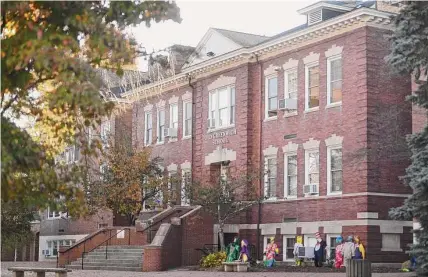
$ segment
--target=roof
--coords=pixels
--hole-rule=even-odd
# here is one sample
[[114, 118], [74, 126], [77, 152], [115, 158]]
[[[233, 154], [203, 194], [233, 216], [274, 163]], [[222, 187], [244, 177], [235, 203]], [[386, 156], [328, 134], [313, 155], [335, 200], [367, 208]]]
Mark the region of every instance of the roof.
[[224, 36], [243, 47], [248, 47], [256, 45], [269, 39], [271, 37], [259, 35], [241, 32], [223, 29], [216, 28], [212, 28]]

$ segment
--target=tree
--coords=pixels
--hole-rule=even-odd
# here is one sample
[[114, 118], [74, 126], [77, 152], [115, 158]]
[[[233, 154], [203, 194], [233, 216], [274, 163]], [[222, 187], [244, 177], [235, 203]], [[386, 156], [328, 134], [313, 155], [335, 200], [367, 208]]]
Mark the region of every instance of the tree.
[[126, 216], [128, 220], [129, 225], [135, 225], [135, 221], [138, 217], [144, 205], [157, 205], [154, 202], [161, 194], [165, 186], [163, 185], [166, 181], [163, 177], [163, 172], [160, 166], [161, 159], [157, 158], [151, 158], [151, 153], [149, 147], [139, 151], [135, 151], [121, 144], [117, 144], [105, 150], [103, 157], [103, 170], [98, 176], [94, 176], [94, 181], [90, 182], [88, 193], [89, 201], [95, 210], [102, 208], [107, 208], [118, 214]]
[[[395, 19], [395, 31], [391, 39], [392, 45], [392, 51], [388, 58], [390, 64], [400, 73], [414, 76], [415, 81], [418, 86], [417, 90], [409, 98], [413, 103], [425, 109], [428, 109], [428, 84], [426, 79], [428, 67], [428, 53], [427, 49], [428, 41], [428, 4], [425, 2], [413, 1], [408, 1], [400, 13]], [[411, 254], [416, 256], [418, 267], [417, 272], [418, 276], [428, 276], [428, 173], [428, 125], [421, 132], [411, 135], [408, 139], [408, 144], [412, 153], [411, 160], [411, 165], [407, 168], [404, 180], [413, 189], [413, 193], [405, 202], [403, 206], [390, 210], [390, 216], [395, 219], [400, 219], [411, 220], [413, 218], [420, 222], [421, 228], [414, 231], [416, 235], [418, 243], [412, 246], [411, 250]]]
[[238, 215], [258, 202], [263, 200], [263, 198], [258, 196], [255, 184], [259, 182], [260, 180], [258, 175], [249, 175], [237, 177], [224, 177], [227, 175], [223, 175], [208, 184], [204, 184], [196, 182], [191, 184], [187, 183], [185, 187], [185, 191], [191, 201], [191, 205], [198, 205], [202, 206], [203, 210], [212, 216], [214, 220], [219, 226], [218, 233], [221, 250], [225, 251], [224, 232], [224, 226], [227, 221]]
[[2, 199], [1, 204], [1, 223], [2, 227], [1, 238], [1, 243], [2, 251], [12, 250], [17, 248], [23, 245], [29, 241], [32, 237], [31, 226], [30, 222], [35, 219], [34, 216], [34, 212], [26, 207], [23, 206], [19, 203], [10, 201], [5, 203]]
[[[69, 175], [69, 171], [53, 170], [53, 157], [59, 153], [65, 145], [78, 144], [85, 154], [94, 154], [96, 144], [91, 144], [84, 141], [87, 136], [83, 135], [85, 130], [100, 123], [101, 119], [110, 114], [113, 106], [109, 95], [101, 95], [102, 79], [95, 69], [99, 67], [109, 68], [120, 76], [123, 72], [124, 65], [132, 63], [139, 52], [139, 47], [133, 39], [126, 34], [126, 28], [144, 23], [149, 27], [151, 22], [157, 22], [170, 19], [180, 23], [179, 9], [176, 4], [164, 1], [53, 1], [1, 2], [1, 33], [2, 37], [1, 62], [1, 84], [2, 156], [2, 199], [6, 201], [15, 200], [30, 205], [34, 204], [44, 206], [52, 204], [61, 196], [65, 196], [69, 206], [68, 210], [72, 213], [74, 208], [79, 208], [83, 193], [75, 186], [79, 181], [76, 174]], [[39, 140], [29, 136], [17, 126], [16, 121], [34, 118], [37, 125], [42, 127], [44, 138]], [[78, 167], [70, 171], [77, 174]]]

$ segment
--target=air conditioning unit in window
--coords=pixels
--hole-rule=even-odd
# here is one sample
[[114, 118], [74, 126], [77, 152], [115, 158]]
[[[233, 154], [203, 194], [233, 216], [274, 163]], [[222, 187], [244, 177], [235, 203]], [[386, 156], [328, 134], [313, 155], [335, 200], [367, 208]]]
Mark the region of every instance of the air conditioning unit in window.
[[46, 256], [50, 256], [49, 249], [45, 249], [47, 250], [42, 250], [42, 254], [44, 254]]
[[297, 110], [297, 99], [291, 98], [285, 98], [287, 99], [282, 99], [278, 101], [278, 104], [279, 110]]
[[305, 195], [309, 195], [318, 194], [319, 192], [318, 188], [318, 184], [310, 184], [308, 185], [304, 185], [304, 193]]
[[208, 119], [208, 129], [212, 129], [215, 128], [215, 118], [212, 118]]
[[173, 137], [173, 138], [177, 137], [177, 128], [165, 128], [164, 131], [164, 136], [167, 137]]

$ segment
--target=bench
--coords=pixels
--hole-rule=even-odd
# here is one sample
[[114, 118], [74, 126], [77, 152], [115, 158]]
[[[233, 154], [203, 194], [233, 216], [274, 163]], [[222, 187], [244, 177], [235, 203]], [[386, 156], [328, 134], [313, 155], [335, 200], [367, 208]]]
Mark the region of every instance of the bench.
[[245, 262], [236, 261], [232, 262], [225, 262], [221, 263], [224, 265], [224, 271], [227, 272], [246, 272], [248, 269], [249, 263]]
[[71, 272], [71, 270], [63, 268], [41, 268], [21, 267], [11, 267], [7, 269], [13, 272], [13, 277], [24, 277], [24, 272], [36, 272], [37, 276], [38, 277], [45, 277], [45, 273], [48, 272], [54, 272], [56, 277], [65, 277], [67, 276], [67, 272]]

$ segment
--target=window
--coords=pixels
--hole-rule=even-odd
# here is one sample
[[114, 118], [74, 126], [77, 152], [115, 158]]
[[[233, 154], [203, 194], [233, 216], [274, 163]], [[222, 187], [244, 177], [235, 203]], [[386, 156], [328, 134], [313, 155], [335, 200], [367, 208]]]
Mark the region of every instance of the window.
[[210, 127], [214, 128], [218, 128], [230, 126], [235, 123], [235, 110], [236, 112], [235, 103], [235, 87], [224, 87], [210, 92], [209, 97], [209, 119], [211, 123]]
[[289, 154], [285, 156], [285, 174], [286, 172], [285, 179], [285, 197], [296, 197], [297, 195], [297, 155], [295, 154]]
[[382, 234], [382, 246], [381, 251], [391, 251], [400, 252], [402, 251], [401, 247], [400, 238], [400, 234]]
[[335, 234], [333, 235], [327, 234], [327, 257], [331, 259], [334, 259], [335, 257], [335, 251], [336, 247], [338, 244], [336, 241], [337, 237], [341, 236], [339, 235], [341, 234]]
[[50, 210], [52, 209], [48, 207], [48, 219], [62, 218], [61, 217], [62, 213], [60, 211]]
[[276, 165], [277, 161], [276, 157], [267, 157], [265, 160], [267, 173], [266, 171], [265, 185], [264, 189], [265, 197], [271, 199], [276, 197], [276, 182], [277, 172]]
[[110, 120], [108, 120], [103, 122], [102, 121], [101, 128], [101, 139], [103, 143], [104, 144], [108, 144], [109, 137], [111, 132], [111, 124]]
[[108, 166], [105, 164], [101, 164], [99, 170], [100, 168], [100, 179], [102, 180], [106, 180], [107, 178], [107, 176], [106, 176], [108, 172], [107, 173]]
[[148, 112], [146, 112], [145, 115], [145, 141], [144, 139], [145, 145], [149, 145], [152, 144], [152, 113]]
[[342, 190], [342, 149], [340, 148], [330, 148], [330, 147], [326, 149], [328, 149], [328, 154], [327, 160], [328, 174], [327, 178], [328, 180], [328, 192], [331, 193], [340, 193]]
[[183, 105], [183, 137], [190, 137], [192, 133], [192, 103], [190, 102], [184, 102]]
[[98, 224], [98, 229], [101, 229], [109, 227], [108, 226], [108, 224], [106, 223], [102, 223]]
[[290, 260], [294, 259], [294, 245], [296, 241], [296, 240], [295, 236], [285, 236], [283, 237], [284, 247], [284, 251], [283, 249], [284, 256], [283, 260]]
[[79, 147], [72, 145], [74, 146], [67, 147], [64, 153], [65, 163], [67, 164], [71, 164], [78, 161], [80, 152], [79, 149]]
[[272, 77], [267, 77], [266, 80], [266, 118], [268, 118], [275, 117], [277, 114], [278, 102], [278, 84], [277, 80], [278, 80], [276, 76]]
[[174, 128], [178, 129], [178, 104], [171, 104], [170, 107], [170, 122], [169, 126], [170, 128]]
[[328, 58], [327, 63], [327, 104], [341, 103], [342, 99], [342, 61], [341, 56], [334, 57]]
[[181, 205], [183, 206], [187, 206], [190, 204], [189, 201], [186, 189], [191, 183], [191, 170], [189, 169], [183, 169], [182, 172], [182, 179], [181, 198]]
[[178, 180], [177, 171], [170, 171], [169, 174], [168, 188], [169, 192], [169, 203], [172, 205], [176, 205], [177, 203], [177, 182]]
[[45, 256], [50, 256], [55, 257], [58, 255], [59, 247], [62, 246], [72, 246], [75, 242], [77, 240], [71, 239], [73, 240], [51, 240], [47, 241], [47, 249], [49, 254]]
[[318, 151], [316, 152], [312, 152], [308, 153], [308, 160], [309, 174], [308, 179], [309, 177], [309, 184], [318, 184], [319, 182], [319, 153]]
[[306, 184], [304, 191], [305, 194], [309, 193], [310, 194], [318, 194], [319, 182], [319, 151], [317, 150], [311, 150], [309, 151], [305, 151], [305, 186]]
[[294, 70], [285, 71], [285, 98], [292, 99], [297, 99], [297, 69], [292, 69]]
[[306, 91], [306, 101], [305, 106], [306, 110], [307, 110], [319, 107], [319, 67], [318, 63], [313, 65], [308, 65], [305, 67]]
[[162, 143], [164, 142], [164, 138], [165, 120], [165, 110], [158, 110], [157, 119], [157, 141], [158, 143]]

